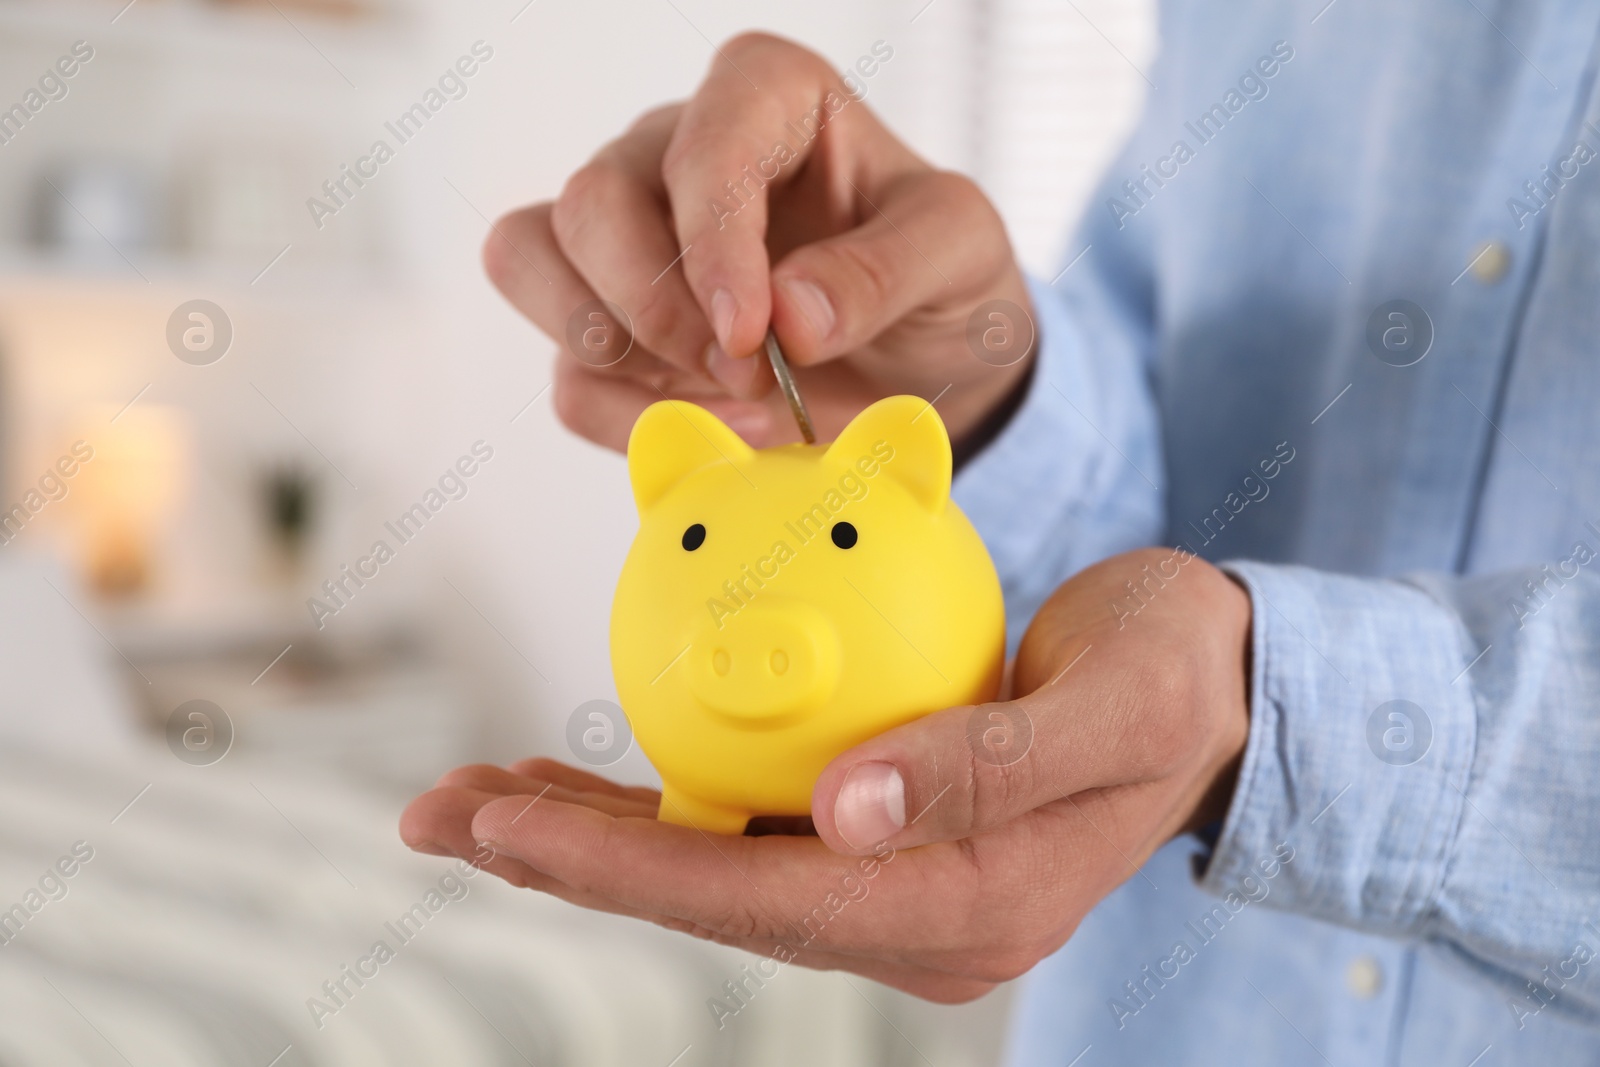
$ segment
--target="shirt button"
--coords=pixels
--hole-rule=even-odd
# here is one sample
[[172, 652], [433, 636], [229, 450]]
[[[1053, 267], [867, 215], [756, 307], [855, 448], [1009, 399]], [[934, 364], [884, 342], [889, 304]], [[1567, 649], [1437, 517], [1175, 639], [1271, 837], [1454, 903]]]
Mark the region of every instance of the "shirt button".
[[1510, 250], [1506, 244], [1496, 239], [1479, 244], [1469, 269], [1475, 279], [1481, 284], [1490, 285], [1497, 283], [1505, 276], [1509, 269], [1511, 260]]
[[1383, 984], [1383, 974], [1381, 966], [1375, 958], [1369, 955], [1363, 955], [1354, 959], [1347, 968], [1345, 975], [1346, 986], [1352, 995], [1363, 1000], [1372, 999], [1380, 992]]

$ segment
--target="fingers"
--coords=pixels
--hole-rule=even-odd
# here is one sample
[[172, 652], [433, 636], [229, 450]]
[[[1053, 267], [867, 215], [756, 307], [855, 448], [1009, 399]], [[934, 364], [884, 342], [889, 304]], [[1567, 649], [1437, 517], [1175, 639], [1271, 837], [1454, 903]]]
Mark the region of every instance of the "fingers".
[[[995, 286], [994, 271], [1011, 263], [1002, 225], [971, 182], [934, 171], [896, 140], [820, 56], [775, 37], [749, 33], [725, 44], [692, 101], [648, 114], [572, 176], [555, 203], [532, 207], [500, 220], [484, 249], [486, 268], [507, 297], [561, 344], [554, 400], [559, 417], [572, 431], [613, 449], [625, 448], [628, 426], [657, 398], [721, 394], [731, 403], [706, 405], [751, 443], [761, 448], [788, 438], [765, 360], [755, 358], [770, 324], [797, 364], [811, 366], [857, 350], [899, 321], [922, 328], [895, 338], [920, 352], [923, 338], [964, 328], [953, 306]], [[885, 388], [876, 377], [848, 396], [840, 411], [859, 411], [862, 390], [870, 397]], [[784, 257], [776, 274], [769, 269], [769, 249]], [[943, 294], [952, 308], [933, 306]]]
[[607, 313], [594, 309], [582, 316], [577, 332], [570, 331], [575, 316], [598, 299], [595, 289], [588, 284], [558, 246], [552, 227], [553, 203], [541, 203], [512, 212], [493, 223], [482, 252], [486, 273], [508, 301], [558, 344], [561, 358], [592, 374], [614, 377], [629, 376], [645, 381], [655, 378], [665, 382], [682, 374], [682, 370], [660, 359], [638, 338], [626, 334], [627, 324], [614, 322]]
[[623, 786], [599, 775], [545, 757], [537, 757], [514, 762], [506, 769], [512, 774], [555, 784], [577, 792], [608, 794], [650, 805], [652, 809], [659, 805], [660, 791], [641, 786]]
[[557, 247], [590, 289], [624, 309], [634, 339], [673, 367], [695, 373], [706, 373], [707, 349], [713, 336], [707, 319], [689, 291], [680, 263], [682, 252], [665, 205], [659, 164], [676, 118], [676, 108], [650, 112], [626, 134], [603, 149], [569, 179], [548, 216]]
[[[661, 359], [646, 347], [649, 335], [616, 341], [608, 335], [601, 359], [584, 348], [574, 351], [567, 327], [573, 315], [598, 297], [558, 247], [552, 228], [553, 204], [538, 204], [507, 215], [494, 225], [484, 247], [484, 263], [492, 280], [512, 304], [561, 346], [555, 366], [553, 404], [558, 418], [573, 432], [613, 450], [624, 451], [629, 430], [640, 413], [650, 404], [665, 397], [691, 397], [709, 408], [754, 445], [764, 444], [772, 431], [768, 404], [760, 400], [736, 400], [697, 373], [689, 373]], [[601, 312], [598, 328], [609, 331], [620, 328]], [[747, 388], [759, 394], [761, 378], [747, 375]], [[625, 355], [613, 357], [609, 345], [622, 344]], [[686, 293], [681, 301], [698, 315]]]
[[[463, 784], [439, 786], [415, 799], [401, 816], [400, 837], [413, 850], [432, 855], [455, 856], [518, 887], [538, 890], [583, 907], [648, 920], [662, 925], [677, 924], [678, 920], [627, 908], [609, 898], [576, 890], [511, 856], [485, 846], [473, 836], [472, 819], [484, 805], [508, 795], [495, 788], [479, 789]], [[612, 796], [602, 800], [599, 793], [572, 793], [555, 786], [546, 791], [547, 783], [533, 783], [539, 786], [532, 795], [514, 798], [529, 807], [553, 794], [568, 802], [593, 803], [632, 815], [639, 806]], [[445, 776], [461, 783], [477, 778], [499, 788], [512, 784], [508, 779], [495, 780], [493, 767], [468, 767]]]
[[[558, 797], [570, 804], [577, 798], [631, 806], [630, 815], [642, 810], [652, 814], [660, 795], [640, 787], [622, 787], [584, 771], [541, 758], [515, 763], [510, 770], [484, 765], [464, 767], [446, 774], [438, 787], [414, 801], [401, 819], [401, 837], [414, 849], [435, 855], [457, 856], [517, 886], [540, 891], [585, 908], [640, 919], [679, 932], [771, 958], [767, 968], [789, 963], [816, 969], [845, 969], [924, 997], [949, 1004], [969, 1000], [988, 991], [993, 984], [913, 965], [900, 964], [825, 950], [803, 931], [789, 940], [743, 937], [681, 917], [630, 907], [600, 893], [578, 889], [503, 852], [481, 845], [473, 833], [472, 818], [486, 804], [503, 799], [522, 805]], [[506, 792], [531, 785], [543, 796], [519, 796]], [[536, 805], [522, 808], [524, 813], [538, 809]]]
[[461, 789], [486, 795], [487, 799], [509, 796], [525, 798], [529, 806], [548, 797], [570, 803], [583, 804], [619, 817], [656, 817], [658, 800], [623, 793], [615, 786], [600, 790], [566, 786], [552, 782], [524, 776], [490, 765], [473, 765], [451, 771], [441, 779], [435, 789]]
[[721, 47], [700, 90], [683, 109], [661, 164], [680, 247], [691, 249], [682, 262], [687, 284], [724, 350], [738, 358], [758, 351], [771, 313], [767, 239], [770, 186], [792, 183], [824, 143], [850, 145], [850, 151], [833, 152], [830, 162], [854, 166], [859, 157], [872, 153], [906, 166], [915, 158], [872, 122], [864, 106], [853, 102], [835, 71], [820, 57], [785, 40], [762, 34], [745, 34]]
[[550, 225], [551, 203], [540, 203], [511, 212], [492, 223], [481, 252], [485, 273], [507, 300], [554, 340], [562, 341], [566, 320], [578, 306], [596, 297], [558, 250]]
[[546, 893], [572, 904], [590, 909], [649, 921], [682, 932], [688, 932], [682, 920], [628, 908], [607, 897], [578, 890], [509, 856], [483, 846], [473, 839], [471, 828], [472, 815], [485, 803], [500, 798], [500, 794], [456, 788], [434, 790], [413, 802], [402, 817], [401, 836], [412, 849], [432, 855], [453, 855], [513, 885]]
[[[472, 836], [579, 891], [606, 897], [629, 909], [675, 917], [734, 938], [780, 940], [824, 950], [929, 964], [942, 952], [961, 952], [959, 925], [936, 921], [933, 911], [942, 907], [957, 912], [974, 905], [979, 890], [970, 860], [956, 846], [938, 846], [915, 856], [887, 850], [868, 858], [842, 858], [813, 837], [725, 837], [648, 819], [612, 817], [593, 808], [547, 799], [524, 812], [518, 797], [486, 803], [473, 819]], [[1007, 892], [1004, 876], [981, 888], [988, 894]], [[919, 959], [905, 960], [908, 946], [915, 946]], [[928, 884], [939, 884], [940, 894], [929, 894]]]
[[[558, 361], [555, 369], [553, 403], [557, 418], [572, 432], [619, 452], [625, 452], [630, 429], [645, 408], [659, 400], [683, 396], [686, 392], [671, 380], [641, 382], [625, 377], [611, 377], [595, 374], [571, 358]], [[693, 400], [713, 413], [755, 448], [768, 444], [775, 431], [771, 405], [767, 402], [739, 400], [728, 396], [691, 395]]]
[[526, 886], [549, 880], [547, 876], [512, 856], [493, 853], [480, 848], [480, 843], [472, 838], [471, 819], [481, 807], [499, 795], [456, 788], [432, 790], [413, 800], [402, 814], [400, 825], [400, 838], [410, 848], [427, 854], [455, 856], [518, 886]]
[[1014, 259], [1003, 226], [993, 206], [970, 179], [951, 173], [926, 170], [908, 173], [868, 193], [861, 188], [850, 190], [862, 224], [841, 234], [797, 248], [774, 268], [772, 322], [786, 353], [796, 365], [810, 365], [856, 350], [916, 309], [940, 302], [959, 303], [974, 292], [986, 290]]

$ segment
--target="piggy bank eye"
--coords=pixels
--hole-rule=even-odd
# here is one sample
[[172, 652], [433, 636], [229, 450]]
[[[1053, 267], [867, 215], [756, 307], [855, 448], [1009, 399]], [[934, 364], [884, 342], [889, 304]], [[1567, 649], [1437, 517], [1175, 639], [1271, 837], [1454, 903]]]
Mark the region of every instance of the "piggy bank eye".
[[838, 522], [831, 528], [831, 540], [838, 548], [847, 549], [851, 548], [857, 543], [858, 535], [856, 528], [850, 522]]
[[693, 551], [699, 548], [704, 543], [706, 536], [706, 527], [698, 522], [687, 528], [681, 538], [682, 547], [687, 551]]

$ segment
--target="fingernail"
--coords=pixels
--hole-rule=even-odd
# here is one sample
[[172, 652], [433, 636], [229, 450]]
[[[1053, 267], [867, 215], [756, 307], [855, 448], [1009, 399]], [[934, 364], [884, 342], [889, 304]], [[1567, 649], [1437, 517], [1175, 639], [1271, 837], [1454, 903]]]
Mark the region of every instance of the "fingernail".
[[714, 341], [706, 348], [705, 359], [706, 370], [713, 378], [735, 395], [744, 396], [749, 394], [759, 367], [752, 357], [735, 358], [728, 355], [719, 342]]
[[724, 288], [719, 288], [714, 293], [711, 299], [712, 325], [719, 341], [726, 345], [728, 341], [738, 309], [738, 302], [732, 293]]
[[408, 846], [411, 850], [423, 854], [444, 857], [451, 857], [457, 855], [450, 850], [431, 842], [422, 842]]
[[835, 805], [836, 828], [846, 843], [855, 848], [865, 847], [886, 840], [905, 827], [905, 796], [902, 776], [893, 764], [873, 761], [859, 764], [848, 773], [839, 791]]
[[816, 284], [800, 279], [794, 279], [782, 283], [785, 291], [812, 326], [820, 340], [826, 340], [835, 324], [836, 318], [833, 306], [826, 294]]

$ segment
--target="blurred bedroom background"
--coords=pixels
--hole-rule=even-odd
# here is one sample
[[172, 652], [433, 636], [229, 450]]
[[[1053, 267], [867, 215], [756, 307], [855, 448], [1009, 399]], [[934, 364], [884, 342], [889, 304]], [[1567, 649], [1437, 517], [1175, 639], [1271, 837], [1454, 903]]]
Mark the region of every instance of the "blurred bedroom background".
[[[474, 879], [392, 963], [321, 1018], [307, 1005], [450, 868], [402, 849], [394, 825], [404, 799], [456, 764], [546, 754], [572, 761], [568, 724], [588, 702], [614, 699], [606, 647], [611, 591], [635, 524], [623, 461], [564, 433], [549, 409], [550, 344], [491, 290], [477, 258], [491, 218], [557, 192], [566, 176], [645, 108], [693, 90], [721, 40], [750, 27], [796, 37], [845, 70], [883, 41], [893, 53], [864, 84], [868, 102], [926, 158], [977, 177], [1001, 207], [1026, 266], [1050, 279], [1071, 256], [1067, 229], [1140, 102], [1155, 34], [1148, 0], [827, 0], [802, 5], [701, 0], [75, 0], [0, 0], [0, 1062], [8, 1064], [624, 1064], [989, 1064], [1002, 1044], [1006, 991], [960, 1009], [934, 1008], [869, 984], [789, 969], [721, 1032], [705, 1004], [748, 957]], [[428, 522], [398, 538], [388, 528], [458, 468]], [[642, 755], [630, 750], [605, 771], [626, 781], [655, 781]], [[381, 564], [368, 556], [378, 538], [397, 548]]]

